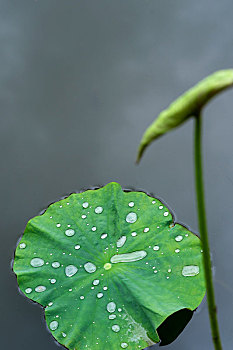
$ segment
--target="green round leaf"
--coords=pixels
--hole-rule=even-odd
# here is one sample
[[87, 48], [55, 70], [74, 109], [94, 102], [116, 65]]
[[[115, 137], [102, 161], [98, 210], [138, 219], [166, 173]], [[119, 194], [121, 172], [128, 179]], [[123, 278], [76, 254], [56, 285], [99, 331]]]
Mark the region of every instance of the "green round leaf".
[[19, 287], [26, 296], [44, 306], [46, 321], [50, 330], [59, 343], [73, 350], [99, 350], [104, 348], [115, 350], [125, 348], [129, 350], [141, 349], [160, 341], [156, 329], [171, 315], [179, 310], [187, 308], [193, 311], [201, 302], [205, 293], [205, 286], [200, 243], [199, 238], [179, 224], [173, 224], [173, 218], [169, 211], [160, 201], [149, 196], [142, 192], [124, 192], [118, 183], [111, 183], [102, 188], [71, 195], [67, 198], [49, 206], [45, 213], [30, 220], [15, 253], [14, 270], [17, 276]]

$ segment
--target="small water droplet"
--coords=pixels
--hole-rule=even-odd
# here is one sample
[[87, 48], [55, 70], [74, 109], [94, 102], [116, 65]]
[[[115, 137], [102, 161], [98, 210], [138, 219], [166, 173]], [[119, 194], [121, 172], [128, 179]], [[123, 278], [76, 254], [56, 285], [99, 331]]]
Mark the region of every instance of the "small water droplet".
[[32, 292], [32, 288], [26, 288], [25, 291], [26, 294], [30, 294]]
[[169, 267], [168, 272], [168, 273], [172, 273], [170, 272], [172, 271]]
[[72, 229], [67, 229], [65, 232], [66, 236], [71, 237], [75, 234], [75, 231]]
[[50, 329], [53, 331], [57, 329], [58, 327], [58, 322], [56, 321], [52, 321], [50, 324]]
[[24, 243], [22, 243], [19, 245], [20, 249], [25, 249], [26, 248], [26, 244]]
[[109, 235], [105, 233], [101, 235], [101, 239], [104, 239]]
[[85, 215], [82, 215], [81, 218], [84, 219], [88, 216]]
[[120, 308], [118, 308], [118, 312], [121, 312], [123, 310]]
[[121, 343], [121, 347], [124, 349], [128, 347], [128, 344], [126, 343]]
[[169, 215], [170, 214], [166, 211], [166, 213], [165, 211], [163, 215], [165, 216], [165, 217]]
[[51, 302], [47, 305], [51, 307], [53, 304], [53, 302]]
[[147, 227], [146, 227], [143, 232], [147, 233], [148, 231], [149, 233], [149, 228]]
[[133, 212], [130, 212], [126, 217], [126, 222], [131, 223], [135, 223], [137, 220], [137, 214]]
[[112, 314], [111, 315], [110, 314], [108, 318], [111, 320], [115, 319], [116, 317], [116, 315]]
[[62, 336], [65, 337], [67, 336], [66, 333], [62, 332]]
[[65, 269], [65, 273], [67, 277], [71, 277], [77, 273], [78, 269], [76, 266], [72, 265], [68, 265]]
[[152, 272], [156, 273], [159, 271], [155, 270]]
[[157, 245], [153, 247], [154, 252], [155, 251], [157, 251], [161, 248]]
[[97, 279], [92, 282], [94, 286], [95, 284], [95, 286], [99, 285], [100, 281]]
[[96, 207], [94, 211], [95, 211], [96, 214], [101, 214], [103, 212], [103, 208], [101, 206], [97, 206], [99, 207]]
[[104, 285], [103, 290], [107, 290], [108, 288], [109, 287], [105, 286]]
[[78, 250], [80, 249], [80, 245], [75, 245], [75, 249]]
[[179, 235], [175, 237], [175, 241], [179, 242], [183, 240], [183, 236]]
[[104, 263], [104, 269], [107, 270], [111, 269], [112, 265], [110, 263], [106, 263], [105, 265]]
[[59, 228], [60, 226], [61, 228], [61, 224], [58, 223], [56, 226]]
[[199, 274], [199, 266], [193, 265], [189, 265], [191, 266], [184, 266], [182, 271], [182, 275], [186, 277], [191, 277], [195, 276]]
[[161, 204], [159, 207], [160, 210], [164, 208], [163, 207]]
[[126, 236], [122, 236], [118, 239], [117, 243], [116, 243], [118, 248], [122, 247], [125, 243], [127, 238]]
[[53, 268], [59, 268], [60, 267], [60, 263], [58, 262], [53, 262], [52, 265]]
[[107, 304], [107, 310], [110, 314], [111, 313], [115, 312], [116, 308], [116, 304], [113, 302], [111, 302]]
[[44, 292], [46, 289], [46, 287], [44, 286], [37, 286], [35, 289], [36, 292], [41, 293], [39, 292]]
[[97, 229], [94, 225], [91, 230], [94, 232], [95, 230], [96, 232], [96, 228]]
[[96, 271], [96, 267], [93, 263], [89, 262], [88, 262], [84, 264], [84, 269], [89, 273], [94, 273]]
[[84, 202], [82, 205], [84, 209], [85, 207], [85, 209], [88, 208], [89, 204], [88, 202]]
[[179, 253], [180, 251], [180, 249], [175, 249], [175, 253]]
[[40, 267], [44, 265], [44, 260], [40, 258], [33, 258], [30, 263], [32, 265], [30, 266], [36, 267]]
[[129, 204], [129, 207], [134, 207], [135, 203], [134, 205], [134, 202], [129, 202], [128, 206]]
[[157, 202], [154, 200], [153, 199], [152, 204], [155, 204]]
[[136, 232], [132, 232], [131, 235], [132, 236], [134, 237], [138, 235], [137, 234]]
[[83, 300], [84, 300], [85, 297], [84, 296], [80, 296], [80, 299]]
[[97, 298], [102, 298], [103, 296], [103, 292], [102, 294], [101, 292], [97, 294]]
[[56, 283], [56, 279], [51, 279], [50, 282], [51, 284], [55, 284]]
[[119, 332], [120, 330], [120, 329], [119, 325], [114, 325], [113, 324], [112, 329], [114, 332]]

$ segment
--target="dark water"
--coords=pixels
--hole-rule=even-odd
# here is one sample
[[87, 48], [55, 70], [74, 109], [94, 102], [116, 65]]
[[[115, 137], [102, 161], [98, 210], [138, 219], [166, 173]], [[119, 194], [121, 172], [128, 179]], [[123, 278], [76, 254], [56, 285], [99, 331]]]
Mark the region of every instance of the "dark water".
[[[10, 272], [10, 263], [15, 245], [29, 218], [35, 215], [49, 203], [72, 191], [117, 180], [123, 187], [141, 188], [164, 199], [175, 212], [178, 221], [187, 224], [193, 231], [197, 232], [193, 169], [193, 126], [191, 121], [175, 131], [157, 141], [146, 153], [140, 166], [135, 166], [136, 152], [141, 135], [159, 111], [165, 107], [177, 96], [202, 78], [216, 70], [233, 67], [233, 3], [229, 0], [218, 1], [119, 0], [115, 1], [103, 0], [1, 0], [0, 5], [0, 87], [1, 125], [0, 129], [1, 171], [1, 254], [1, 344], [4, 349], [51, 350], [59, 349], [46, 329], [40, 308], [30, 303], [18, 293], [14, 277]], [[205, 175], [209, 231], [215, 272], [215, 286], [224, 350], [231, 350], [233, 346], [233, 281], [232, 277], [233, 249], [232, 219], [233, 205], [233, 89], [214, 100], [205, 111], [204, 126]], [[210, 336], [207, 308], [205, 303], [177, 340], [163, 349], [184, 350], [200, 350], [213, 349]]]

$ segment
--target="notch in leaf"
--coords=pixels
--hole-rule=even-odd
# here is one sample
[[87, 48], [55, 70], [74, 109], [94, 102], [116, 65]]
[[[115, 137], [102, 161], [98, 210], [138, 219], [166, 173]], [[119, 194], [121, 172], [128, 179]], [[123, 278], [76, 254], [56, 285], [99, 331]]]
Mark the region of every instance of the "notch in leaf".
[[138, 151], [137, 160], [138, 164], [145, 150], [150, 144], [153, 141], [167, 132], [180, 125], [191, 117], [197, 116], [208, 101], [220, 92], [228, 88], [233, 86], [233, 69], [228, 69], [226, 70], [221, 70], [214, 73], [203, 80], [183, 94], [177, 99], [166, 109], [161, 112], [153, 123], [148, 127], [141, 140]]

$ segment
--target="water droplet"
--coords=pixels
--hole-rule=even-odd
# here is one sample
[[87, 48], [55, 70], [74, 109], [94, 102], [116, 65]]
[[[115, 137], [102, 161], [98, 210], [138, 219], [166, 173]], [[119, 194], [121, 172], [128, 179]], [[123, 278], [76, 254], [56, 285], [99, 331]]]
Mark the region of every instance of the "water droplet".
[[44, 265], [44, 260], [40, 258], [33, 258], [30, 263], [32, 265], [30, 266], [36, 267], [40, 267]]
[[111, 320], [115, 319], [116, 317], [116, 315], [112, 314], [111, 315], [110, 314], [108, 318]]
[[105, 286], [104, 285], [103, 290], [107, 290], [108, 288], [109, 287]]
[[180, 249], [175, 249], [175, 253], [179, 253], [180, 251]]
[[103, 296], [103, 292], [102, 294], [101, 292], [97, 294], [97, 298], [102, 298]]
[[136, 232], [132, 232], [131, 234], [133, 237], [137, 236], [137, 233]]
[[56, 283], [56, 279], [51, 279], [50, 282], [51, 284], [55, 284]]
[[36, 292], [41, 293], [39, 292], [44, 292], [46, 289], [46, 287], [44, 286], [37, 286], [35, 289]]
[[149, 228], [147, 227], [146, 227], [143, 232], [147, 233], [148, 231], [149, 233]]
[[172, 273], [170, 272], [172, 271], [169, 267], [168, 272], [168, 273]]
[[126, 343], [121, 343], [121, 347], [124, 349], [128, 347], [128, 344]]
[[157, 202], [154, 200], [153, 199], [152, 204], [155, 204]]
[[24, 243], [22, 243], [19, 245], [20, 249], [25, 249], [26, 248], [26, 244]]
[[165, 211], [163, 215], [165, 216], [165, 217], [169, 215], [170, 214], [166, 211], [166, 213]]
[[104, 239], [109, 235], [105, 233], [101, 235], [101, 239]]
[[96, 232], [96, 228], [97, 229], [94, 225], [91, 230], [94, 232], [95, 230]]
[[111, 257], [111, 261], [112, 263], [127, 262], [132, 262], [140, 260], [144, 258], [147, 254], [147, 252], [145, 251], [136, 251], [134, 252], [125, 254], [121, 254], [115, 255]]
[[160, 210], [164, 208], [163, 207], [161, 204], [159, 207]]
[[188, 237], [188, 234], [185, 234], [186, 237]]
[[118, 243], [116, 243], [118, 248], [122, 247], [125, 243], [127, 238], [126, 236], [121, 236], [117, 242]]
[[95, 213], [97, 214], [101, 214], [103, 212], [103, 208], [100, 206], [99, 206], [95, 208]]
[[53, 302], [51, 302], [47, 305], [50, 306], [54, 305], [53, 304]]
[[107, 270], [111, 269], [112, 265], [110, 263], [106, 263], [105, 265], [104, 263], [104, 269]]
[[72, 229], [67, 229], [65, 232], [66, 236], [71, 237], [75, 234], [75, 231]]
[[78, 269], [76, 266], [72, 265], [68, 265], [65, 269], [65, 273], [67, 277], [71, 277], [77, 273]]
[[107, 304], [107, 310], [110, 314], [111, 313], [115, 312], [116, 308], [116, 304], [113, 302], [111, 302]]
[[26, 294], [30, 294], [32, 292], [32, 288], [26, 288], [25, 291]]
[[135, 203], [134, 205], [134, 202], [129, 202], [128, 206], [129, 204], [129, 207], [134, 207]]
[[114, 332], [119, 332], [120, 330], [120, 329], [119, 325], [114, 325], [113, 324], [112, 329]]
[[85, 209], [88, 208], [89, 204], [88, 202], [84, 202], [82, 205], [84, 209], [85, 207]]
[[121, 312], [123, 310], [120, 308], [118, 308], [118, 312]]
[[95, 286], [99, 285], [100, 281], [97, 279], [92, 282], [94, 286], [95, 284]]
[[182, 271], [182, 275], [186, 277], [190, 277], [195, 276], [199, 274], [199, 266], [193, 265], [189, 265], [191, 266], [184, 266], [183, 270]]
[[65, 337], [67, 336], [66, 333], [62, 332], [62, 336]]
[[84, 219], [88, 216], [85, 215], [82, 215], [81, 218]]
[[52, 321], [50, 324], [50, 329], [53, 331], [57, 329], [58, 327], [58, 322], [56, 321]]
[[159, 271], [155, 270], [154, 269], [154, 273], [157, 273]]
[[179, 242], [183, 240], [183, 236], [179, 235], [175, 237], [175, 241]]
[[53, 262], [52, 265], [53, 268], [59, 268], [60, 267], [60, 263], [58, 262]]
[[84, 264], [84, 269], [89, 273], [94, 273], [96, 271], [96, 267], [93, 263], [89, 262], [88, 262]]
[[130, 212], [126, 217], [126, 222], [131, 223], [135, 223], [137, 220], [137, 214], [133, 212]]
[[155, 251], [157, 251], [161, 248], [157, 245], [153, 247], [154, 252]]
[[60, 226], [61, 228], [61, 224], [58, 223], [56, 226], [59, 228]]
[[80, 299], [83, 300], [84, 300], [85, 297], [84, 296], [80, 296]]

